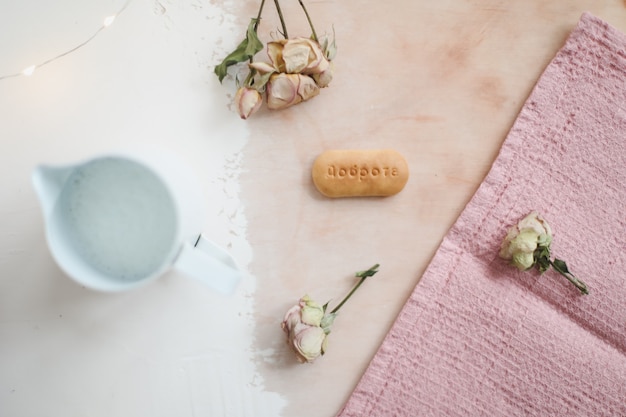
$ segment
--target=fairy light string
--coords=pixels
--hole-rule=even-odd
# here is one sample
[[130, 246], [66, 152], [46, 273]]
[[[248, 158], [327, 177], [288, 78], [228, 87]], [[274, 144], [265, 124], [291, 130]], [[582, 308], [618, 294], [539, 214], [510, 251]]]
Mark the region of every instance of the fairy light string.
[[31, 65], [23, 69], [22, 71], [11, 74], [0, 76], [0, 81], [12, 78], [23, 76], [27, 77], [33, 75], [34, 72], [42, 67], [60, 59], [76, 51], [85, 46], [95, 39], [102, 31], [112, 25], [116, 18], [120, 16], [133, 0], [127, 0], [119, 10], [115, 14], [105, 17], [101, 26], [90, 36], [88, 38], [77, 45], [57, 55], [43, 61], [38, 64]]

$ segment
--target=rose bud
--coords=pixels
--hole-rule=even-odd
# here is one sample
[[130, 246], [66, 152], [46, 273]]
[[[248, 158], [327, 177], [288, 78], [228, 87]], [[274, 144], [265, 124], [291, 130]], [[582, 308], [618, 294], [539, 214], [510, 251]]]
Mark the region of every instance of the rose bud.
[[256, 89], [247, 87], [242, 87], [237, 90], [234, 100], [237, 110], [239, 114], [242, 119], [246, 119], [256, 112], [260, 107], [262, 103], [262, 98], [260, 93]]
[[278, 73], [272, 75], [267, 85], [267, 100], [268, 108], [272, 110], [283, 109], [311, 98], [319, 94], [319, 88], [313, 79], [308, 76], [300, 74], [290, 74]]

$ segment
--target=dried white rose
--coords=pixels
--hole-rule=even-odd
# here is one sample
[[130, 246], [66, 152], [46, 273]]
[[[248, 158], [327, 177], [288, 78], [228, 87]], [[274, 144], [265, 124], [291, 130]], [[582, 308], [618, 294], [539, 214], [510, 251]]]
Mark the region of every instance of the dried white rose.
[[526, 270], [532, 267], [535, 263], [535, 252], [538, 247], [549, 248], [552, 241], [552, 230], [546, 221], [536, 212], [532, 212], [508, 230], [507, 235], [502, 243], [499, 255], [502, 259], [510, 260], [512, 264], [521, 270]]
[[318, 42], [308, 38], [300, 37], [280, 40], [267, 43], [267, 49], [268, 55], [274, 67], [280, 72], [288, 73], [319, 74], [326, 70], [329, 66], [329, 62]]
[[551, 267], [566, 278], [583, 294], [589, 294], [586, 284], [571, 273], [564, 261], [556, 258], [552, 261], [550, 252], [553, 237], [551, 228], [547, 222], [536, 212], [531, 212], [514, 226], [510, 228], [500, 248], [499, 255], [502, 258], [510, 261], [512, 265], [523, 271], [536, 266], [542, 274]]

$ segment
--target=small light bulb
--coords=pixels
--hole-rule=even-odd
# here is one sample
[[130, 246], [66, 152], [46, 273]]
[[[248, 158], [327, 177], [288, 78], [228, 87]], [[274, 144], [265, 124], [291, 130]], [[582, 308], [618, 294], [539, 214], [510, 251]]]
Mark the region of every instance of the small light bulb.
[[114, 21], [116, 17], [115, 15], [111, 15], [111, 16], [106, 17], [103, 22], [103, 26], [105, 27], [109, 27]]
[[31, 76], [34, 72], [36, 68], [36, 66], [35, 65], [31, 65], [23, 70], [22, 73], [26, 76]]

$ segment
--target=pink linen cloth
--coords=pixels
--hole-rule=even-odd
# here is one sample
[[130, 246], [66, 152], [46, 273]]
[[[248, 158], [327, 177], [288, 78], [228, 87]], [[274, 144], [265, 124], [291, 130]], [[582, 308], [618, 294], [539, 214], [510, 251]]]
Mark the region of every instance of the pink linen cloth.
[[[564, 45], [542, 75], [506, 139], [492, 169], [445, 239], [338, 417], [441, 416], [626, 416], [626, 101], [626, 36], [586, 12]], [[498, 257], [499, 246], [508, 228], [534, 209], [542, 213], [554, 230], [553, 255], [567, 262], [570, 270], [589, 285], [590, 295], [583, 295], [563, 277], [551, 269], [542, 275], [535, 270], [520, 272]]]

